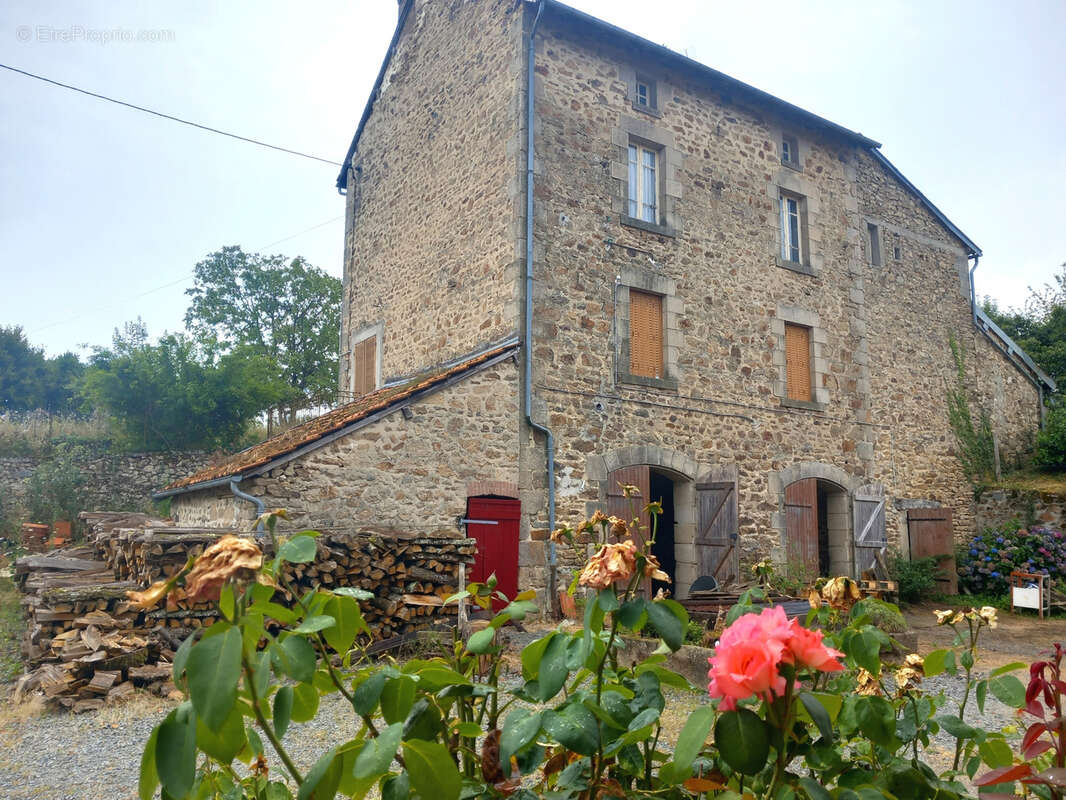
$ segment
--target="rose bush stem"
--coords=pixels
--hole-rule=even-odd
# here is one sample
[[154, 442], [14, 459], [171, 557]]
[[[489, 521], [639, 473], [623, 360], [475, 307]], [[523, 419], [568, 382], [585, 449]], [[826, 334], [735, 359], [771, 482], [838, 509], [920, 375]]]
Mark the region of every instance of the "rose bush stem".
[[303, 784], [303, 779], [295, 765], [282, 745], [273, 728], [265, 717], [260, 707], [260, 703], [253, 673], [246, 650], [242, 647], [242, 665], [246, 682], [252, 701], [252, 706], [258, 725], [264, 732], [281, 759], [290, 775], [298, 786]]

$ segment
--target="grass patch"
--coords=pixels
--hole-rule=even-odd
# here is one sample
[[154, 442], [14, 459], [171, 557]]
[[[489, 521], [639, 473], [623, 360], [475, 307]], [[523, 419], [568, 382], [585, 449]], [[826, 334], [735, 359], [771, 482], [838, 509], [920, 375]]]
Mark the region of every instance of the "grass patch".
[[20, 653], [20, 645], [25, 625], [19, 592], [10, 577], [0, 577], [0, 683], [8, 683], [16, 679], [22, 672], [22, 663]]
[[1048, 473], [1033, 471], [1020, 471], [1004, 475], [1000, 481], [987, 483], [982, 485], [982, 489], [1003, 489], [1027, 492], [1037, 492], [1066, 495], [1066, 473]]

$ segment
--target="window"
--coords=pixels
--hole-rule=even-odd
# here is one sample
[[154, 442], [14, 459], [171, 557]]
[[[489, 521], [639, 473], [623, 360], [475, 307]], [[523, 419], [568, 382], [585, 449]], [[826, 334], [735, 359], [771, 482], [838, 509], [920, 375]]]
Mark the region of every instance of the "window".
[[643, 110], [653, 110], [657, 109], [657, 89], [656, 82], [638, 74], [636, 77], [635, 84], [632, 84], [633, 92], [633, 103], [634, 107]]
[[799, 169], [799, 155], [797, 141], [795, 137], [791, 136], [783, 136], [781, 144], [781, 163]]
[[373, 391], [377, 388], [377, 335], [372, 335], [354, 345], [352, 353], [352, 390], [355, 397], [359, 397]]
[[663, 297], [647, 292], [629, 289], [629, 370], [630, 374], [643, 377], [660, 379], [664, 377], [663, 308]]
[[878, 226], [873, 223], [868, 223], [869, 248], [869, 261], [872, 266], [882, 266], [881, 251], [881, 246]]
[[658, 196], [659, 192], [659, 152], [645, 146], [631, 143], [628, 147], [628, 216], [653, 224], [659, 224]]
[[781, 257], [784, 261], [799, 264], [804, 263], [804, 248], [803, 244], [805, 211], [803, 198], [795, 195], [783, 193], [780, 196], [781, 224]]
[[811, 362], [811, 328], [789, 323], [785, 323], [785, 351], [786, 397], [790, 400], [809, 402], [813, 401]]
[[894, 247], [894, 259], [898, 261], [901, 259], [901, 249], [898, 245]]

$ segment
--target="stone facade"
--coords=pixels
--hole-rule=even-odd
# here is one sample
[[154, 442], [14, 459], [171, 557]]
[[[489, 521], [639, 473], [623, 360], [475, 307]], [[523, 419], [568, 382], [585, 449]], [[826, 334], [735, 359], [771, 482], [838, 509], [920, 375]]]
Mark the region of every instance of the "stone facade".
[[[906, 508], [937, 504], [952, 508], [957, 538], [975, 527], [972, 489], [961, 471], [947, 414], [946, 393], [956, 373], [949, 343], [953, 338], [964, 352], [973, 404], [989, 409], [1005, 461], [1023, 457], [1040, 422], [1040, 391], [1031, 375], [994, 348], [970, 319], [969, 257], [978, 251], [873, 150], [875, 143], [554, 5], [498, 0], [409, 0], [401, 6], [402, 27], [343, 181], [348, 195], [342, 351], [368, 336], [379, 338], [378, 382], [472, 350], [522, 329], [524, 297], [526, 39], [538, 8], [545, 8], [535, 39], [533, 276], [532, 386], [524, 387], [518, 370], [500, 374], [495, 407], [480, 422], [444, 409], [425, 415], [416, 441], [395, 414], [241, 487], [296, 512], [300, 524], [331, 526], [360, 513], [396, 524], [454, 525], [470, 481], [514, 483], [521, 505], [521, 586], [547, 586], [549, 501], [544, 440], [523, 419], [522, 392], [531, 389], [533, 418], [555, 435], [556, 520], [571, 523], [608, 504], [613, 470], [646, 467], [669, 506], [676, 588], [682, 597], [700, 570], [699, 492], [714, 486], [736, 498], [736, 561], [791, 558], [786, 493], [798, 480], [816, 483], [819, 524], [832, 570], [854, 568], [860, 504], [873, 497], [889, 544], [906, 544]], [[630, 298], [633, 291], [660, 295], [663, 315], [663, 376], [640, 379], [628, 369]], [[658, 222], [632, 219], [627, 201], [629, 144], [658, 152]], [[810, 329], [813, 392], [809, 402], [786, 398], [784, 331], [789, 324]], [[782, 259], [781, 198], [793, 198], [803, 222], [799, 259]], [[222, 495], [200, 502], [197, 520], [251, 519], [251, 506]], [[635, 101], [636, 85], [652, 86], [652, 109]], [[341, 390], [350, 389], [351, 359], [341, 356]], [[880, 263], [871, 255], [871, 229], [879, 236]], [[440, 401], [463, 404], [455, 386]], [[174, 500], [194, 515], [192, 499]]]
[[[520, 428], [517, 369], [510, 358], [409, 405], [405, 414], [401, 409], [257, 477], [241, 482], [240, 490], [261, 498], [268, 508], [285, 508], [289, 515], [288, 529], [394, 528], [431, 533], [462, 530], [457, 521], [466, 514], [468, 496], [501, 493], [518, 482], [516, 455]], [[176, 495], [172, 501], [172, 513], [179, 526], [248, 527], [256, 517], [253, 503], [235, 498], [227, 487]]]

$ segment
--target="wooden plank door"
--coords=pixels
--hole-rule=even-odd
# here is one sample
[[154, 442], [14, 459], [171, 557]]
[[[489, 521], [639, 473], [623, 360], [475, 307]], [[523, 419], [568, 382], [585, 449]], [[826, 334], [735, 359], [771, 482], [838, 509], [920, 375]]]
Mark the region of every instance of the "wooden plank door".
[[817, 480], [813, 478], [798, 480], [785, 488], [786, 535], [787, 549], [789, 559], [804, 567], [809, 575], [819, 575], [818, 509], [817, 504]]
[[697, 523], [695, 545], [697, 564], [697, 576], [713, 576], [720, 585], [726, 585], [739, 577], [739, 550], [737, 546], [738, 526], [737, 497], [735, 482], [696, 483]]
[[885, 528], [885, 495], [883, 487], [878, 484], [869, 484], [858, 488], [853, 495], [854, 570], [854, 577], [861, 578], [863, 571], [874, 569], [877, 555], [888, 546]]
[[[650, 516], [642, 510], [654, 498], [650, 498], [650, 468], [644, 465], [621, 468], [610, 473], [608, 477], [607, 498], [607, 514], [625, 520], [630, 526], [635, 515], [639, 519], [640, 531], [632, 537], [639, 548], [650, 535]], [[623, 496], [622, 485], [632, 485], [637, 487], [639, 494], [629, 498]]]
[[[520, 501], [516, 499], [506, 499], [473, 497], [468, 500], [467, 518], [472, 521], [467, 523], [467, 535], [477, 541], [476, 560], [469, 573], [470, 581], [484, 582], [494, 573], [497, 579], [497, 589], [512, 599], [518, 592], [518, 556]], [[494, 599], [493, 606], [497, 611], [505, 604]]]
[[941, 572], [937, 580], [938, 588], [945, 594], [954, 595], [958, 593], [956, 565], [954, 555], [953, 518], [951, 509], [943, 508], [908, 509], [907, 518], [910, 555], [911, 560], [928, 557], [937, 557]]

